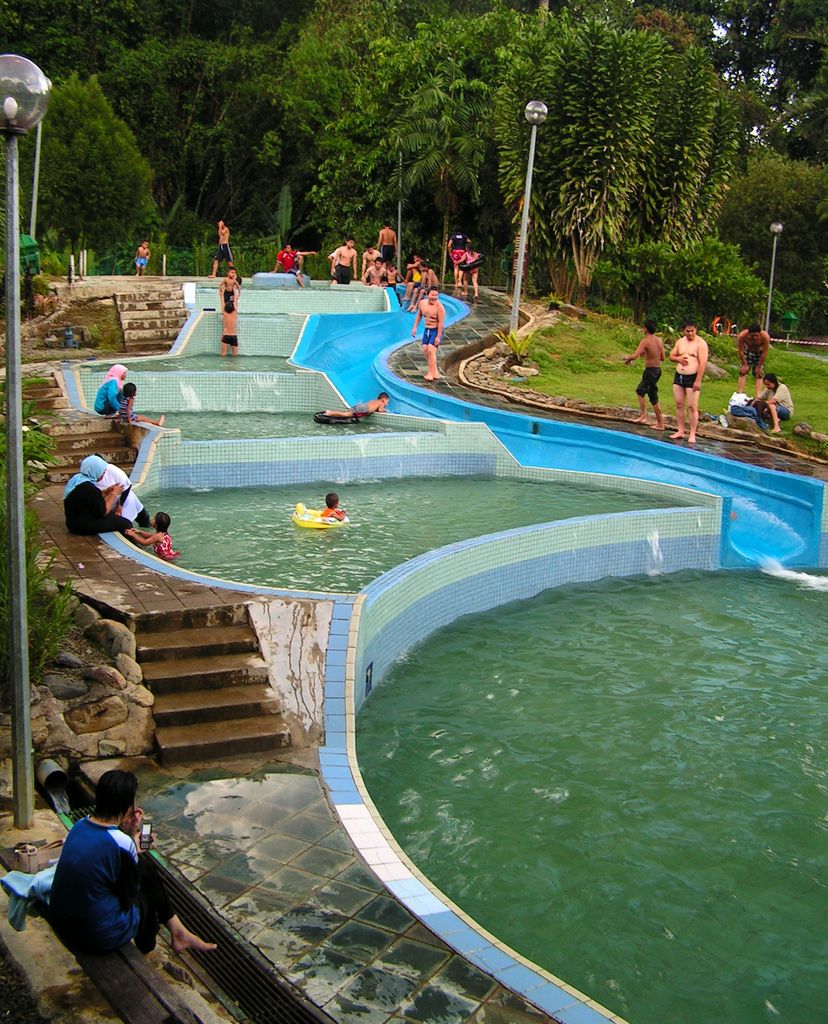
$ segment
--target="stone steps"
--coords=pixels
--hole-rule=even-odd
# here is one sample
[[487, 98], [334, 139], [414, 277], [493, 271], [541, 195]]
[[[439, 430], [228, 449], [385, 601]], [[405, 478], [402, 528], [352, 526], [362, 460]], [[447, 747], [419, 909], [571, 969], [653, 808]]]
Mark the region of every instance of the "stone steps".
[[210, 639], [206, 637], [199, 655], [155, 662], [141, 662], [146, 684], [156, 694], [202, 689], [219, 689], [252, 682], [268, 682], [267, 666], [258, 654], [232, 654], [215, 657], [208, 653]]
[[136, 621], [136, 657], [144, 674], [144, 683], [155, 695], [156, 742], [164, 764], [275, 750], [290, 744], [290, 734], [280, 713], [280, 703], [270, 688], [268, 669], [260, 655], [257, 638], [249, 624], [244, 604], [186, 609], [143, 615]]
[[112, 421], [90, 416], [85, 418], [47, 424], [44, 429], [55, 441], [54, 457], [57, 462], [46, 472], [46, 479], [53, 483], [63, 483], [78, 471], [80, 461], [88, 455], [98, 453], [108, 462], [120, 466], [127, 474], [135, 462], [136, 451]]
[[181, 289], [171, 291], [123, 294], [116, 294], [114, 298], [124, 339], [124, 350], [133, 353], [137, 352], [154, 354], [167, 351], [175, 340], [187, 317]]
[[162, 760], [166, 765], [194, 760], [211, 760], [217, 758], [252, 753], [275, 751], [290, 745], [289, 733], [280, 716], [271, 715], [264, 718], [253, 718], [161, 728], [156, 729], [156, 737], [161, 753]]
[[198, 690], [156, 695], [153, 711], [158, 728], [176, 727], [206, 722], [221, 722], [246, 718], [276, 715], [280, 709], [279, 703], [267, 686], [262, 684], [249, 684], [215, 690]]
[[[178, 629], [174, 632], [160, 632], [142, 635], [138, 644], [138, 660], [145, 663], [161, 661], [167, 659], [182, 659], [205, 643], [205, 627], [199, 627]], [[257, 642], [249, 627], [245, 624], [209, 627], [209, 646], [211, 655], [242, 654], [253, 652], [258, 653]]]
[[42, 379], [38, 379], [37, 383], [24, 384], [22, 391], [24, 400], [33, 401], [37, 409], [69, 409], [69, 403], [64, 394], [62, 389], [55, 379], [53, 373]]

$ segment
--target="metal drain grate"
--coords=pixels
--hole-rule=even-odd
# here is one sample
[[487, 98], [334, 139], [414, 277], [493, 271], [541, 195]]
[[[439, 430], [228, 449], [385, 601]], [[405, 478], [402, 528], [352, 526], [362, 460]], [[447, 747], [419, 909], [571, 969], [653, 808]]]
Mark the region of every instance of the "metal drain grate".
[[185, 926], [208, 941], [217, 943], [218, 949], [208, 954], [189, 953], [205, 976], [210, 979], [243, 1010], [248, 1020], [256, 1024], [335, 1024], [334, 1019], [312, 1003], [259, 953], [242, 940], [217, 917], [209, 905], [196, 896], [192, 889], [179, 881], [162, 863], [159, 867], [170, 902]]

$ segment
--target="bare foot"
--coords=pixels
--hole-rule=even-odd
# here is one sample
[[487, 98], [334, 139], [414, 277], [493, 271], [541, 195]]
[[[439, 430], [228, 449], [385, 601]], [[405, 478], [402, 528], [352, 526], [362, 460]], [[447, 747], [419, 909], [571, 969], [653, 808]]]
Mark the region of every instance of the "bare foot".
[[658, 431], [662, 431], [667, 429], [663, 423], [656, 423], [654, 424], [650, 424], [651, 428]]
[[640, 416], [632, 420], [631, 422], [637, 424], [645, 424], [648, 422], [648, 418], [645, 416]]
[[161, 428], [164, 424], [165, 420], [165, 415], [162, 415], [159, 419], [157, 425]]
[[778, 434], [782, 432], [780, 427], [775, 429], [772, 429], [771, 432], [773, 434]]
[[691, 433], [688, 437], [688, 440], [687, 438], [689, 444], [695, 444], [696, 442], [696, 435]]
[[431, 376], [425, 375], [424, 374], [423, 379], [428, 382], [433, 382], [440, 379], [439, 376]]
[[671, 440], [672, 439], [683, 439], [684, 437], [684, 433], [678, 431], [670, 435]]
[[184, 927], [175, 915], [168, 923], [171, 937], [171, 946], [177, 954], [189, 949], [199, 952], [214, 951], [217, 947], [215, 943], [207, 942]]

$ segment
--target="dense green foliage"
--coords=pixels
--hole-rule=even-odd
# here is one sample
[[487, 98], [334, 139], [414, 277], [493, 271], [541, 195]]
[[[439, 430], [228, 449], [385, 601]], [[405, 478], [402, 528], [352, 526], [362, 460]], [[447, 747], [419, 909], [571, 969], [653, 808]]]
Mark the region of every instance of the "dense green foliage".
[[[39, 526], [36, 515], [27, 509], [24, 522], [28, 628], [30, 679], [38, 680], [46, 663], [55, 655], [62, 640], [71, 625], [71, 591], [68, 585], [56, 587], [51, 573], [52, 559], [41, 547], [38, 537]], [[24, 400], [22, 404], [24, 483], [27, 496], [31, 496], [42, 479], [45, 468], [53, 462], [54, 440], [46, 434], [30, 400]], [[8, 581], [8, 561], [5, 557], [0, 560], [0, 632], [4, 640], [0, 647], [0, 709], [8, 706], [8, 637], [10, 600]], [[6, 462], [6, 439], [3, 417], [0, 417], [0, 465], [0, 537], [8, 537]], [[32, 378], [22, 384], [38, 384], [38, 379]], [[5, 398], [4, 389], [0, 387], [0, 400]]]
[[[529, 132], [521, 113], [528, 98], [541, 98], [551, 115], [539, 132], [530, 281], [563, 294], [589, 288], [594, 266], [615, 262], [622, 277], [629, 247], [666, 244], [673, 252], [711, 236], [731, 178], [734, 182], [720, 227], [722, 239], [745, 246], [737, 281], [767, 274], [766, 224], [789, 215], [779, 269], [782, 296], [828, 330], [820, 305], [824, 252], [811, 242], [828, 212], [804, 173], [796, 175], [781, 213], [768, 208], [756, 169], [769, 154], [818, 174], [828, 151], [828, 5], [814, 0], [435, 0], [424, 7], [399, 0], [295, 0], [290, 4], [243, 0], [224, 12], [183, 0], [112, 0], [106, 4], [69, 0], [57, 7], [2, 0], [3, 47], [34, 58], [58, 86], [45, 126], [41, 233], [54, 249], [83, 243], [106, 251], [110, 266], [127, 259], [141, 234], [188, 257], [213, 241], [215, 220], [226, 219], [239, 252], [255, 239], [276, 243], [288, 234], [302, 247], [324, 249], [352, 233], [360, 246], [375, 241], [377, 228], [403, 201], [404, 251], [419, 247], [436, 260], [447, 228], [464, 227], [492, 258], [511, 242], [522, 189]], [[640, 307], [640, 289], [634, 285], [622, 300]], [[809, 230], [801, 246], [792, 242], [801, 220]], [[84, 107], [72, 106], [84, 86], [90, 90]], [[758, 227], [755, 243], [743, 228], [746, 220]], [[752, 303], [752, 285], [736, 304]]]

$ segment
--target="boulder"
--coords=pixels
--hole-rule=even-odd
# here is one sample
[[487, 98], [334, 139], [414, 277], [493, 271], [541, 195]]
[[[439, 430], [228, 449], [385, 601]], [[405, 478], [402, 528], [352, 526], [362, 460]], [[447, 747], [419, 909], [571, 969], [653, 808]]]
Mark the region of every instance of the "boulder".
[[128, 717], [128, 707], [120, 697], [111, 696], [99, 701], [75, 706], [64, 713], [64, 719], [73, 731], [77, 734], [83, 734], [95, 732], [102, 732], [125, 722]]
[[729, 377], [729, 371], [725, 370], [713, 363], [709, 362], [708, 363], [705, 370], [704, 377], [706, 379], [720, 380]]
[[115, 662], [117, 670], [121, 673], [128, 685], [140, 685], [143, 681], [143, 673], [141, 667], [133, 658], [126, 654], [122, 653], [118, 653], [115, 657]]
[[802, 422], [795, 425], [793, 429], [793, 433], [798, 436], [803, 436], [807, 437], [811, 435], [812, 429], [810, 425], [806, 422]]
[[111, 688], [119, 690], [124, 690], [127, 685], [127, 681], [118, 669], [108, 665], [88, 666], [83, 673], [84, 678], [90, 680], [101, 683]]
[[124, 756], [126, 752], [126, 741], [122, 740], [103, 739], [98, 742], [98, 755], [101, 757], [109, 757]]
[[88, 684], [78, 679], [57, 674], [45, 674], [41, 681], [43, 686], [47, 687], [54, 697], [60, 700], [69, 700], [79, 697], [85, 696], [89, 689]]
[[66, 651], [59, 651], [54, 660], [56, 664], [62, 667], [73, 669], [80, 669], [84, 666], [81, 659], [73, 653]]
[[86, 636], [93, 642], [98, 644], [114, 655], [121, 653], [127, 654], [130, 658], [135, 658], [136, 652], [136, 644], [135, 635], [127, 627], [120, 623], [109, 619], [99, 619], [84, 630]]
[[95, 609], [88, 605], [81, 602], [75, 611], [74, 616], [76, 624], [84, 631], [97, 621], [101, 619], [101, 615]]
[[588, 315], [587, 311], [573, 304], [567, 303], [561, 303], [558, 307], [558, 311], [571, 318], [576, 319], [586, 319]]
[[147, 688], [141, 685], [136, 685], [130, 689], [127, 696], [129, 701], [142, 708], [151, 708], [154, 703], [154, 694]]
[[815, 441], [824, 443], [828, 442], [828, 435], [823, 433], [812, 430], [809, 435], [811, 439]]

